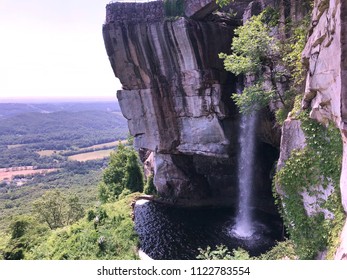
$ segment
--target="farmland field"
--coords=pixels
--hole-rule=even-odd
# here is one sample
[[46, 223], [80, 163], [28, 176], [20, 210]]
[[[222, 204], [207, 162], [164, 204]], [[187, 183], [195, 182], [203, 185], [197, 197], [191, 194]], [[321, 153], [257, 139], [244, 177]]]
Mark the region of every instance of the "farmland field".
[[25, 145], [23, 144], [15, 144], [13, 145], [8, 145], [7, 148], [10, 149], [22, 147]]
[[43, 150], [36, 152], [41, 156], [50, 156], [57, 152], [56, 150]]
[[81, 152], [85, 150], [92, 149], [104, 149], [116, 147], [120, 141], [123, 145], [124, 144], [128, 141], [126, 140], [118, 140], [116, 141], [105, 143], [103, 143], [95, 145], [80, 149]]
[[109, 157], [110, 153], [115, 150], [113, 149], [108, 149], [106, 150], [102, 150], [91, 152], [82, 153], [71, 156], [68, 157], [69, 160], [74, 160], [84, 162], [84, 161], [100, 159], [104, 158]]
[[54, 168], [48, 169], [24, 169], [16, 170], [16, 168], [9, 168], [9, 170], [0, 169], [0, 181], [5, 180], [11, 181], [16, 176], [25, 176], [37, 174], [45, 174], [51, 172], [53, 172], [59, 170]]

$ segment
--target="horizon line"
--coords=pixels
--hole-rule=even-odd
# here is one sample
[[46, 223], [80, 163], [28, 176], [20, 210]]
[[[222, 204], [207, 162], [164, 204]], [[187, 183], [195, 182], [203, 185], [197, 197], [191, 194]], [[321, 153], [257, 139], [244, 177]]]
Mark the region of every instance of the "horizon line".
[[117, 98], [115, 96], [114, 98], [108, 97], [71, 97], [51, 98], [38, 97], [32, 98], [24, 98], [19, 97], [13, 98], [1, 98], [0, 96], [0, 103], [54, 103], [59, 102], [63, 103], [74, 102], [103, 102], [107, 101], [112, 102], [118, 102]]

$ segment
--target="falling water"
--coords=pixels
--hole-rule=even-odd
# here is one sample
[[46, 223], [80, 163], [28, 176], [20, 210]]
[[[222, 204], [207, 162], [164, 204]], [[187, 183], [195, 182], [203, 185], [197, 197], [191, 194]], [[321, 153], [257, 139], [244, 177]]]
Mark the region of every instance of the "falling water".
[[242, 115], [240, 126], [240, 133], [239, 137], [240, 151], [238, 162], [238, 181], [239, 189], [238, 212], [236, 218], [236, 223], [232, 230], [234, 234], [241, 238], [247, 238], [252, 236], [254, 232], [251, 209], [252, 207], [252, 192], [254, 165], [255, 130], [256, 120], [255, 114], [254, 113], [250, 115]]

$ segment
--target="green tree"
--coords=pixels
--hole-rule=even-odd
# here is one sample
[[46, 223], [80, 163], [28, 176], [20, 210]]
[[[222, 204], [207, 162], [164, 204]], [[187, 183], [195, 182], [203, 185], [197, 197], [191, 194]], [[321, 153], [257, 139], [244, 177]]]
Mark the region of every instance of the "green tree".
[[143, 174], [136, 151], [133, 148], [127, 147], [120, 143], [118, 146], [117, 151], [111, 153], [108, 167], [104, 170], [102, 182], [99, 185], [99, 198], [101, 202], [105, 202], [110, 201], [114, 199], [118, 199], [121, 194], [124, 193], [136, 192], [138, 191], [142, 192], [144, 184], [143, 180]]
[[129, 154], [130, 150], [122, 144], [120, 142], [117, 148], [117, 151], [111, 153], [109, 163], [103, 174], [103, 181], [106, 185], [119, 184], [124, 184], [123, 179], [124, 181], [125, 173], [125, 168]]
[[84, 211], [82, 206], [79, 202], [78, 198], [75, 194], [67, 195], [64, 194], [58, 190], [54, 190], [47, 192], [39, 199], [34, 202], [34, 211], [38, 216], [40, 221], [47, 223], [50, 229], [54, 229], [68, 225], [72, 224], [79, 219], [83, 217]]
[[14, 239], [22, 237], [25, 233], [30, 223], [28, 219], [23, 216], [19, 216], [12, 222], [10, 226], [11, 232], [11, 238]]
[[231, 47], [232, 53], [229, 55], [222, 53], [218, 56], [224, 60], [225, 69], [237, 75], [248, 75], [252, 80], [244, 90], [242, 95], [236, 93], [231, 96], [238, 106], [241, 112], [248, 113], [261, 108], [271, 100], [278, 101], [284, 106], [286, 106], [285, 98], [277, 87], [277, 83], [280, 77], [284, 75], [278, 66], [280, 62], [279, 41], [274, 37], [269, 35], [271, 30], [269, 26], [265, 21], [272, 21], [272, 17], [269, 18], [269, 12], [265, 11], [258, 16], [254, 16], [243, 25], [236, 29], [234, 38]]
[[45, 232], [49, 229], [45, 226], [40, 225], [37, 220], [32, 217], [24, 215], [14, 217], [10, 225], [10, 233], [11, 237], [8, 241], [2, 253], [4, 259], [9, 260], [17, 260], [24, 259], [26, 254], [32, 247], [41, 242], [41, 239]]
[[154, 182], [154, 178], [152, 174], [150, 175], [149, 175], [147, 179], [146, 184], [144, 187], [144, 193], [148, 195], [153, 195], [157, 193], [156, 186], [155, 188]]
[[130, 152], [127, 161], [125, 168], [125, 185], [129, 190], [133, 192], [138, 192], [136, 191], [142, 192], [143, 190], [143, 176], [141, 168], [138, 162], [138, 158], [135, 152]]
[[66, 199], [66, 224], [68, 225], [72, 224], [77, 221], [84, 216], [84, 211], [83, 207], [78, 198], [77, 195], [68, 195]]

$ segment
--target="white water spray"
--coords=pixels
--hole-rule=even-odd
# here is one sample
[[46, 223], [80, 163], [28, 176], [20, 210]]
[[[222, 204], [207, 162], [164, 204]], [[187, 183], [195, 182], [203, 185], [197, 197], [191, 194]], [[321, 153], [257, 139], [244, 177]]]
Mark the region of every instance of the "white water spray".
[[236, 223], [232, 230], [235, 235], [241, 238], [247, 238], [252, 236], [254, 232], [252, 216], [251, 210], [252, 206], [252, 190], [254, 171], [254, 158], [255, 136], [256, 117], [254, 113], [250, 115], [242, 115], [240, 123], [240, 134], [239, 136], [240, 152], [238, 159], [238, 183], [239, 189], [238, 212], [236, 218]]

